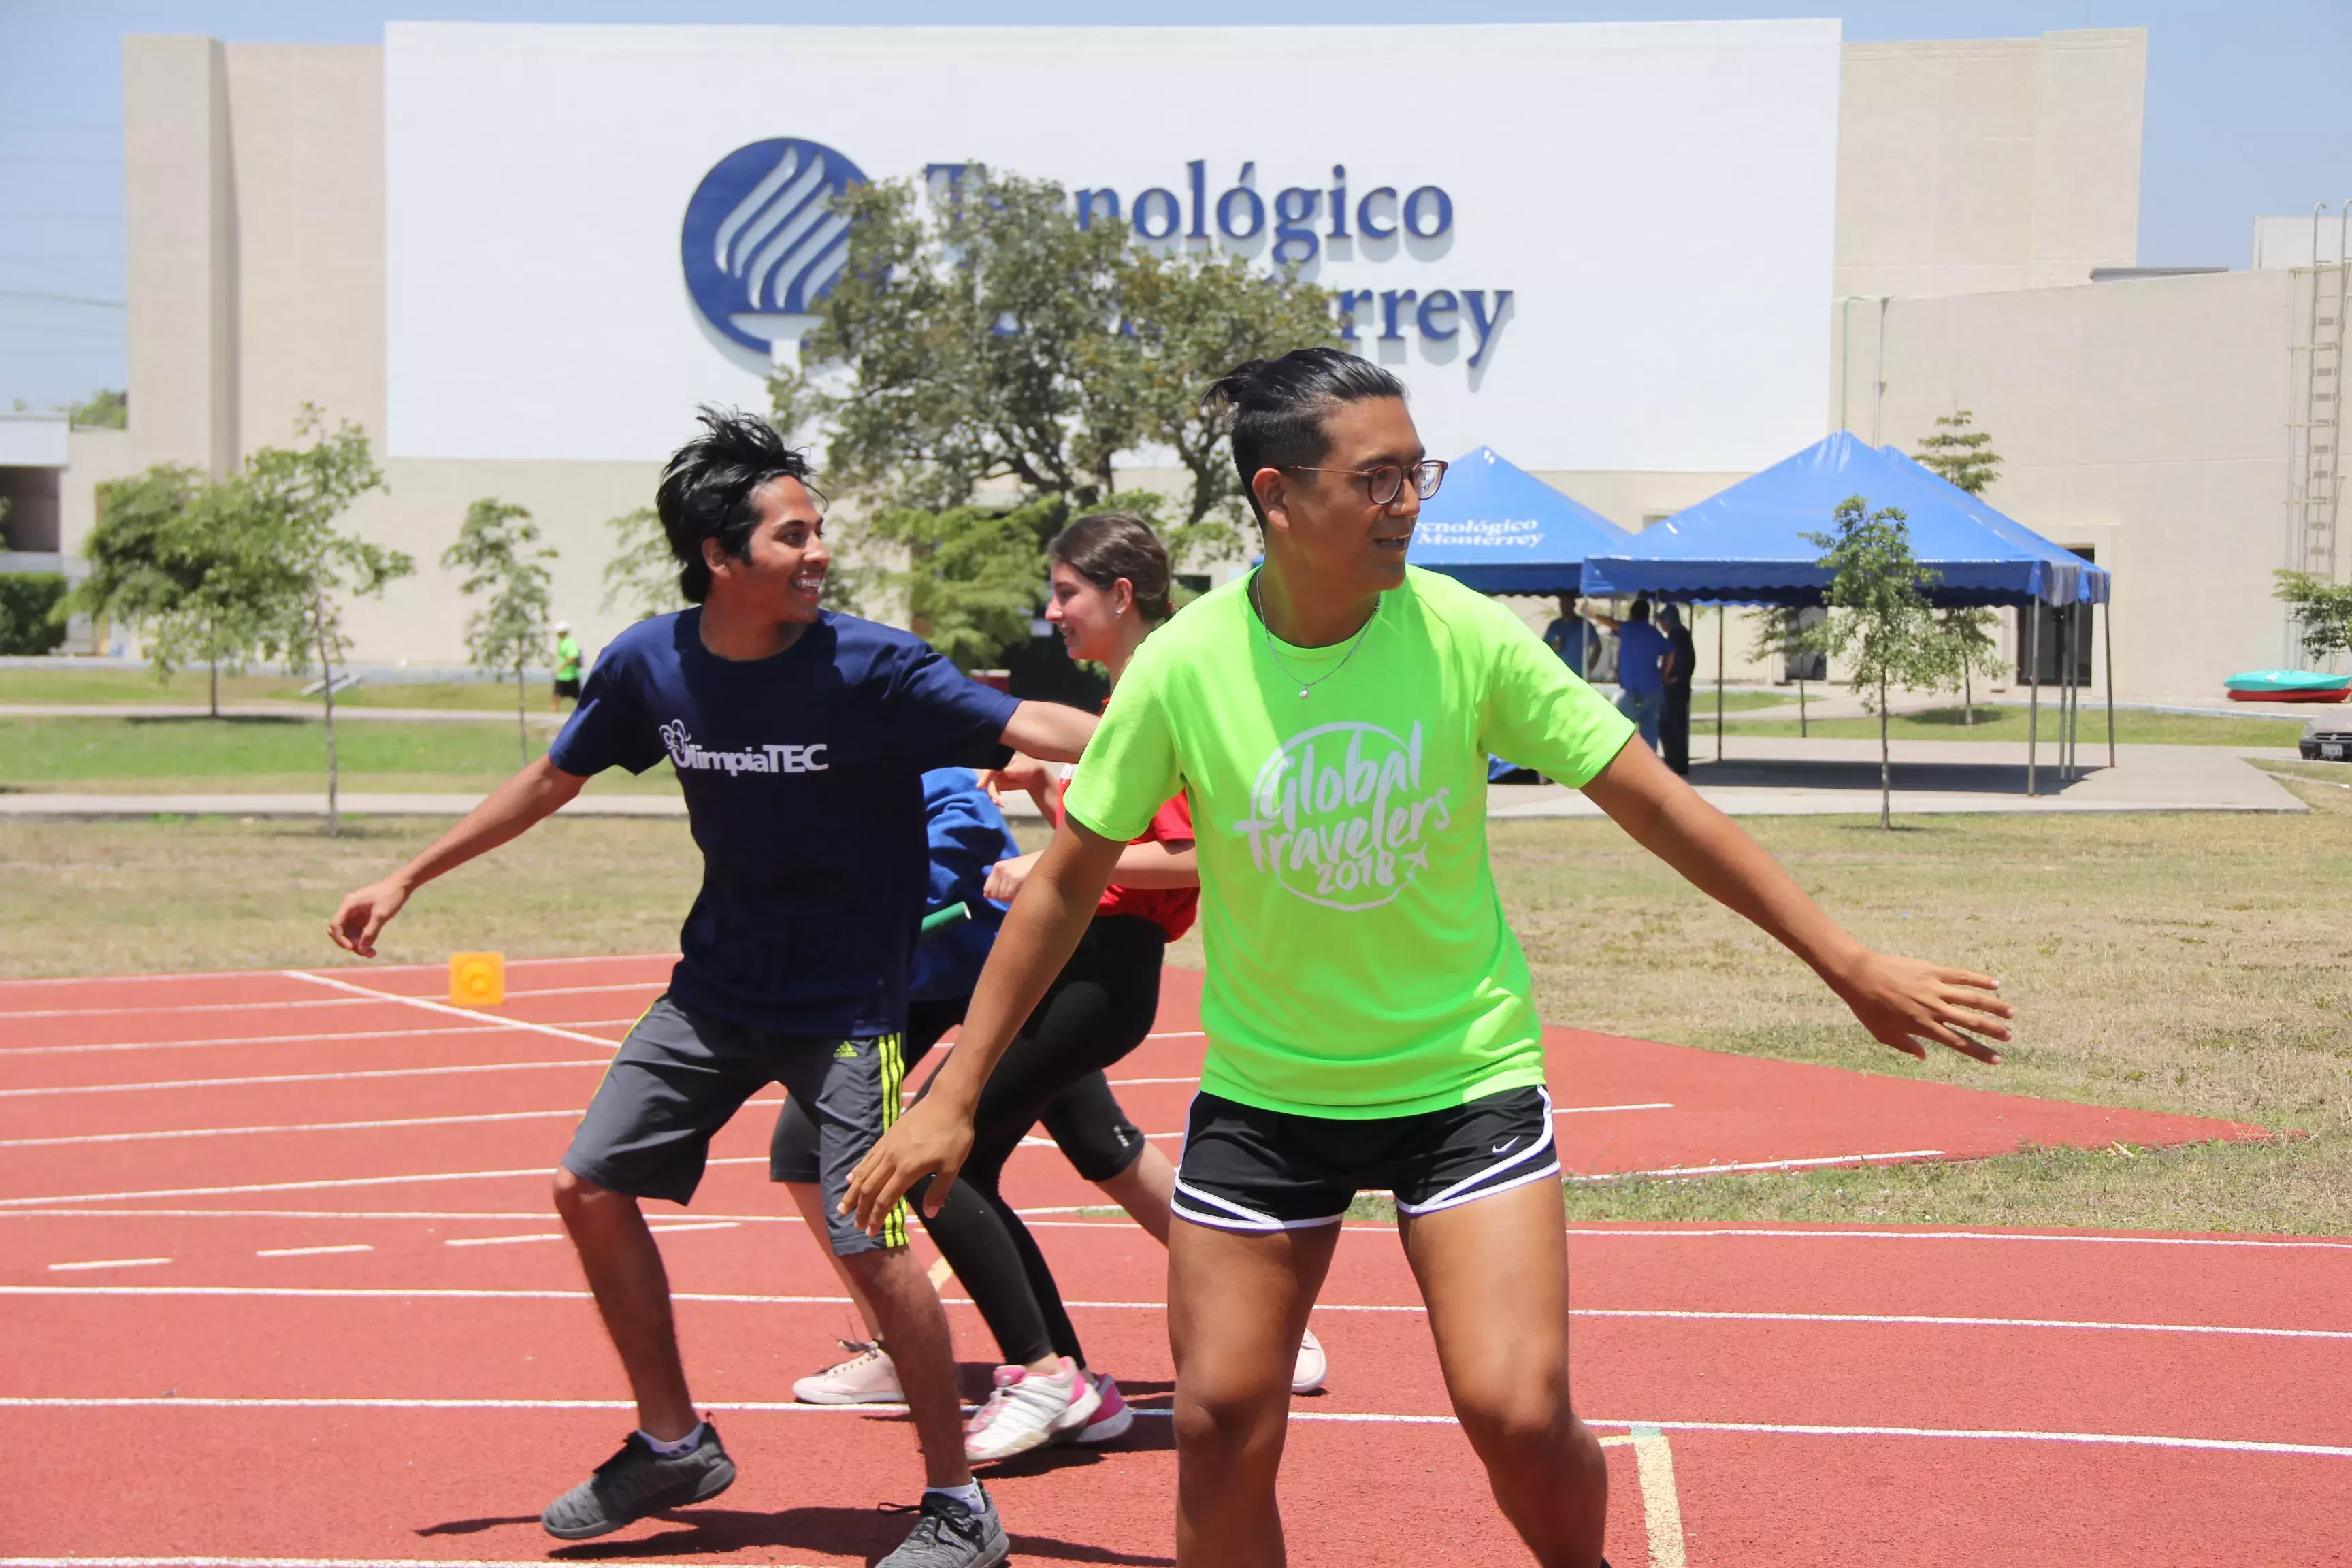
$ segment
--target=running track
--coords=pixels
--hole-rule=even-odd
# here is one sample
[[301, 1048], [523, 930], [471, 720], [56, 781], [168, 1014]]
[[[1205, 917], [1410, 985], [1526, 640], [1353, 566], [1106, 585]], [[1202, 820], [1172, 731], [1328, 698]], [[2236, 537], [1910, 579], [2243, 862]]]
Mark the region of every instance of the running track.
[[[658, 988], [666, 958], [520, 963], [494, 1016], [446, 1008], [437, 971], [397, 968], [0, 984], [0, 1412], [13, 1473], [0, 1513], [0, 1563], [688, 1561], [720, 1556], [815, 1565], [869, 1562], [905, 1529], [874, 1505], [914, 1496], [909, 1436], [898, 1419], [790, 1405], [790, 1379], [823, 1361], [847, 1318], [827, 1269], [761, 1180], [768, 1108], [754, 1106], [722, 1138], [696, 1207], [661, 1219], [690, 1368], [744, 1473], [722, 1500], [554, 1553], [536, 1510], [608, 1451], [629, 1424], [617, 1373], [546, 1204], [545, 1179], [614, 1043]], [[2352, 1527], [2352, 1241], [1903, 1230], [1579, 1226], [1572, 1232], [1580, 1405], [1611, 1445], [1613, 1562], [1633, 1564], [2342, 1563]], [[1577, 1173], [1956, 1157], [2041, 1143], [2168, 1142], [2251, 1131], [1558, 1031], [1553, 1054], [1563, 1157]], [[1335, 1363], [1328, 1393], [1297, 1404], [1285, 1485], [1296, 1562], [1361, 1564], [1522, 1562], [1451, 1418], [1392, 1234], [1350, 1225], [1316, 1322]], [[1132, 1226], [1066, 1212], [1098, 1198], [1046, 1148], [1016, 1157], [1013, 1180], [1072, 1297], [1092, 1355], [1148, 1410], [1167, 1403], [1160, 1253]], [[1169, 1563], [1172, 1459], [1162, 1418], [1108, 1452], [1017, 1461], [992, 1479], [1022, 1559], [1125, 1565]], [[1160, 1034], [1120, 1068], [1122, 1100], [1148, 1132], [1174, 1132], [1199, 1056], [1196, 977], [1171, 971]], [[974, 1379], [992, 1357], [974, 1312], [950, 1308]]]

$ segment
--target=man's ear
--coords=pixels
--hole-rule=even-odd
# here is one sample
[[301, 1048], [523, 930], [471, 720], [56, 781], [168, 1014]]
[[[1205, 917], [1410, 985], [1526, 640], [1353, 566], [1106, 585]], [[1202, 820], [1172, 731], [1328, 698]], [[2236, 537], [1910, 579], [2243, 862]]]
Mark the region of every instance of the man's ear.
[[1266, 527], [1287, 530], [1286, 503], [1287, 477], [1279, 468], [1260, 468], [1252, 477], [1250, 487]]
[[701, 542], [700, 548], [704, 563], [714, 576], [730, 576], [736, 562], [716, 537], [707, 537]]

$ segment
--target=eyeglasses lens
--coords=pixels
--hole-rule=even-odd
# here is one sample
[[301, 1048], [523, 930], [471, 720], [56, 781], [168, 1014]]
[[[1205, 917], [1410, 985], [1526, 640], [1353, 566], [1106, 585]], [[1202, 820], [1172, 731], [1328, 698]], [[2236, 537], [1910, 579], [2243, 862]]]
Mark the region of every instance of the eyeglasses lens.
[[1438, 491], [1448, 466], [1442, 462], [1432, 460], [1418, 465], [1412, 473], [1418, 497], [1425, 500], [1433, 497]]

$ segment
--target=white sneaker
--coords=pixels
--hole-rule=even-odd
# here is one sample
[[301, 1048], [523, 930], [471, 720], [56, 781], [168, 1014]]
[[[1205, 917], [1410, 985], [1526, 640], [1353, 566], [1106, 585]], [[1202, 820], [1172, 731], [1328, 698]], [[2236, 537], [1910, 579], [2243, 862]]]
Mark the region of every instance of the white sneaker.
[[1059, 1373], [1050, 1376], [1037, 1375], [1016, 1364], [997, 1367], [992, 1394], [967, 1426], [964, 1447], [969, 1463], [1003, 1459], [1042, 1447], [1066, 1434], [1083, 1430], [1102, 1403], [1098, 1389], [1066, 1356], [1059, 1359]]
[[1099, 1406], [1083, 1426], [1068, 1435], [1067, 1440], [1081, 1446], [1094, 1446], [1115, 1440], [1131, 1428], [1136, 1414], [1127, 1404], [1114, 1379], [1106, 1373], [1089, 1373], [1089, 1377], [1099, 1397]]
[[1328, 1362], [1324, 1350], [1310, 1329], [1304, 1332], [1295, 1363], [1291, 1387], [1295, 1394], [1311, 1394], [1323, 1386], [1328, 1372]]
[[892, 1358], [877, 1343], [843, 1341], [842, 1347], [856, 1353], [820, 1373], [798, 1379], [793, 1385], [794, 1399], [803, 1403], [832, 1405], [904, 1403], [905, 1398]]

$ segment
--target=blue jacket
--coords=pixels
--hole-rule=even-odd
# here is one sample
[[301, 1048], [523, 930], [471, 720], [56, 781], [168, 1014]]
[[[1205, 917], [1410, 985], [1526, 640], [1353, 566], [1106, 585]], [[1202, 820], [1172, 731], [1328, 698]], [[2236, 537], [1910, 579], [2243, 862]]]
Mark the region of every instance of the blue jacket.
[[1007, 907], [986, 900], [982, 892], [990, 867], [1022, 853], [998, 807], [979, 786], [972, 770], [945, 767], [922, 775], [929, 862], [925, 913], [960, 900], [969, 903], [974, 918], [950, 927], [918, 944], [913, 963], [909, 995], [914, 1000], [940, 1000], [968, 994], [974, 986]]

